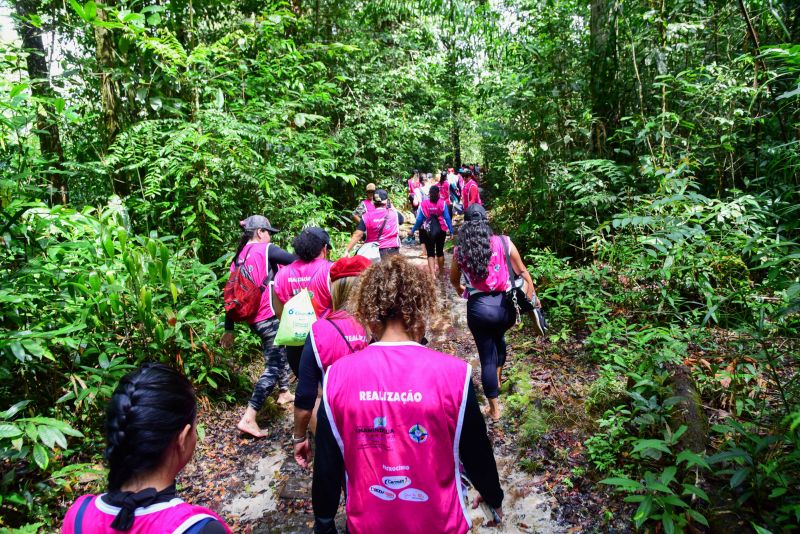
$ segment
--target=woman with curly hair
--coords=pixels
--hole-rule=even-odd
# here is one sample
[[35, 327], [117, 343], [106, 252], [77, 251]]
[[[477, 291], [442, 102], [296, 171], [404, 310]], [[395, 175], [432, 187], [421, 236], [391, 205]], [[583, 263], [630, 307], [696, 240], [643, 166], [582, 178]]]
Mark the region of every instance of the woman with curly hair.
[[105, 457], [108, 465], [108, 491], [100, 495], [86, 495], [79, 497], [66, 513], [61, 532], [67, 534], [82, 532], [88, 534], [131, 531], [137, 533], [183, 532], [198, 534], [222, 534], [232, 532], [219, 516], [207, 508], [190, 505], [177, 497], [175, 478], [193, 456], [197, 440], [196, 416], [197, 410], [195, 394], [189, 381], [175, 370], [160, 364], [147, 364], [123, 377], [113, 394], [107, 408]]
[[[312, 278], [316, 275], [322, 275], [327, 276], [332, 264], [327, 258], [331, 245], [328, 233], [320, 227], [308, 227], [296, 236], [293, 242], [293, 248], [299, 259], [279, 271], [275, 277], [272, 289], [272, 301], [277, 317], [281, 316], [284, 304], [303, 289], [309, 288]], [[298, 376], [302, 347], [292, 346], [286, 346], [286, 352], [289, 366], [294, 374]], [[312, 301], [315, 296], [311, 295]]]
[[[467, 296], [467, 323], [476, 343], [481, 364], [481, 379], [488, 405], [485, 413], [495, 420], [500, 418], [500, 408], [498, 400], [502, 370], [506, 357], [506, 345], [504, 334], [516, 321], [516, 311], [505, 295], [510, 288], [509, 268], [524, 278], [526, 295], [531, 298], [534, 292], [534, 285], [516, 247], [507, 236], [495, 236], [490, 226], [485, 209], [479, 204], [473, 204], [465, 211], [464, 222], [459, 230], [459, 245], [454, 250], [454, 260], [451, 264], [450, 281], [458, 293]], [[511, 265], [507, 265], [505, 248], [508, 248]], [[462, 287], [462, 274], [466, 276], [467, 288]]]
[[419, 345], [435, 305], [432, 277], [420, 276], [418, 269], [401, 256], [393, 256], [365, 270], [355, 294], [355, 315], [378, 340], [361, 351], [335, 361], [328, 369], [324, 379], [322, 406], [318, 416], [312, 495], [316, 533], [336, 532], [335, 517], [344, 480], [346, 484], [347, 530], [354, 533], [375, 532], [433, 532], [464, 534], [470, 529], [459, 472], [459, 461], [481, 496], [474, 501], [473, 508], [483, 499], [499, 514], [503, 498], [495, 461], [472, 384], [469, 364], [454, 357]]

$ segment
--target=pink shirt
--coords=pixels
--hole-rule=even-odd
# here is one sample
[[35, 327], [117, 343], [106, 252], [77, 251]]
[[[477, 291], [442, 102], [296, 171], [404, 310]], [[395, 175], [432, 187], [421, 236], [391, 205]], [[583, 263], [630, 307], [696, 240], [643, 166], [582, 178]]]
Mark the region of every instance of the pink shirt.
[[482, 204], [480, 196], [478, 184], [471, 178], [464, 186], [462, 190], [462, 201], [463, 209], [465, 212], [470, 204]]
[[[246, 245], [238, 257], [243, 259], [252, 278], [256, 283], [261, 284], [268, 273], [268, 253], [269, 243], [255, 243]], [[250, 325], [270, 318], [275, 315], [272, 307], [270, 286], [268, 284], [261, 296], [261, 301], [259, 309], [256, 315], [252, 320], [248, 321]], [[231, 274], [236, 270], [236, 260], [233, 261], [230, 267]]]
[[[384, 208], [376, 208], [374, 211], [364, 214], [363, 220], [366, 230], [366, 242], [373, 242], [378, 241], [380, 249], [400, 247], [399, 232], [399, 220], [397, 212], [393, 209]], [[377, 239], [380, 231], [380, 240]], [[386, 223], [384, 226], [384, 219]]]
[[[132, 534], [154, 534], [181, 533], [201, 521], [208, 519], [215, 519], [222, 523], [227, 533], [232, 532], [222, 519], [212, 511], [204, 507], [191, 505], [176, 497], [169, 502], [156, 504], [136, 510], [133, 527], [128, 531]], [[91, 495], [83, 495], [68, 510], [61, 530], [61, 534], [73, 534], [75, 530], [75, 523], [79, 508], [87, 499], [91, 499], [85, 508], [81, 523], [83, 534], [116, 534], [120, 532], [109, 527], [121, 509], [104, 503], [99, 496]]]
[[[312, 326], [310, 334], [310, 340], [318, 366], [324, 374], [331, 365], [343, 357], [366, 348], [368, 343], [366, 331], [362, 325], [346, 312], [342, 310], [338, 310], [323, 319], [315, 322]], [[332, 321], [336, 326], [332, 325]]]
[[332, 265], [322, 268], [314, 274], [309, 282], [308, 289], [312, 296], [312, 304], [318, 317], [321, 317], [332, 308], [330, 270]]
[[378, 342], [331, 365], [324, 379], [323, 396], [332, 430], [344, 458], [347, 486], [346, 510], [348, 527], [351, 532], [427, 532], [465, 534], [470, 527], [459, 475], [459, 445], [471, 369], [468, 364], [452, 356], [437, 352], [412, 342], [396, 343]]
[[[488, 292], [505, 291], [510, 289], [509, 272], [509, 267], [507, 264], [505, 250], [502, 239], [508, 240], [508, 236], [495, 236], [490, 238], [491, 255], [487, 269], [488, 273], [486, 279], [479, 281], [473, 280], [469, 272], [464, 272], [467, 279], [467, 292], [470, 294], [481, 292]], [[454, 249], [454, 260], [458, 261], [459, 248]]]
[[308, 288], [311, 280], [314, 275], [323, 269], [329, 271], [332, 264], [333, 263], [324, 258], [318, 258], [308, 262], [298, 260], [288, 265], [277, 273], [274, 280], [274, 286], [275, 292], [281, 302], [285, 304], [289, 299], [295, 295], [302, 289]]

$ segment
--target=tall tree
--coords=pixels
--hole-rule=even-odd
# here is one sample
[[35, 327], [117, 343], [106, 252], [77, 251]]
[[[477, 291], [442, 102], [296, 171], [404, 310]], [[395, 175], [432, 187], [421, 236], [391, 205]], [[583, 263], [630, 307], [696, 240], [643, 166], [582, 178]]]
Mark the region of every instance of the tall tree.
[[595, 152], [601, 154], [605, 152], [606, 141], [612, 134], [619, 120], [619, 102], [617, 89], [614, 83], [618, 68], [617, 45], [617, 0], [592, 0], [590, 7], [590, 63], [591, 67], [590, 80], [591, 108], [596, 120], [592, 129], [592, 144]]
[[64, 154], [57, 123], [53, 120], [54, 110], [52, 102], [55, 96], [53, 89], [49, 82], [49, 72], [43, 40], [39, 14], [41, 10], [40, 0], [15, 0], [14, 6], [18, 31], [22, 40], [23, 47], [27, 52], [26, 60], [32, 95], [37, 107], [36, 127], [42, 156], [48, 163], [46, 172], [50, 188], [50, 203], [67, 204], [67, 185], [63, 171]]

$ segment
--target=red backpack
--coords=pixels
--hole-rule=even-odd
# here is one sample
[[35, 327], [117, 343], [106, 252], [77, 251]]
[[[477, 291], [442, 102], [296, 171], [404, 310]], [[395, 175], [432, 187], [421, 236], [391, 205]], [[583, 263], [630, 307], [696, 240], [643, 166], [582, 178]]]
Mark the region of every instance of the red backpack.
[[267, 289], [269, 280], [268, 244], [265, 253], [267, 275], [260, 285], [255, 282], [247, 268], [246, 263], [249, 253], [242, 259], [237, 258], [234, 271], [230, 275], [223, 292], [225, 311], [232, 320], [239, 322], [251, 320], [256, 316], [259, 310], [263, 292]]

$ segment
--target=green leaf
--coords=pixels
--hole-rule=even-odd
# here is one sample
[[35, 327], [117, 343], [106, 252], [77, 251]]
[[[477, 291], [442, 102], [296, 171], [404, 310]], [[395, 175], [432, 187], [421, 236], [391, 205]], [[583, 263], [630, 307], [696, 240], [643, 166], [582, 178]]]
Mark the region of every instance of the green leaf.
[[84, 13], [86, 21], [93, 21], [96, 17], [97, 8], [94, 1], [90, 1], [86, 3], [85, 2], [84, 6]]
[[693, 509], [690, 509], [686, 511], [692, 519], [701, 524], [707, 527], [709, 526], [707, 519], [699, 512]]
[[645, 450], [652, 449], [664, 452], [669, 454], [671, 452], [669, 448], [663, 440], [657, 439], [638, 439], [634, 444], [633, 452], [641, 452]]
[[28, 83], [17, 83], [19, 84], [14, 84], [10, 92], [9, 98], [13, 99], [15, 97], [21, 93], [30, 86], [29, 85]]
[[653, 507], [653, 501], [652, 497], [648, 495], [640, 504], [635, 513], [633, 517], [635, 523], [637, 528], [640, 528], [643, 523], [648, 520], [652, 511]]
[[75, 0], [69, 0], [70, 5], [73, 9], [78, 15], [79, 17], [85, 21], [87, 20], [85, 11], [83, 7], [80, 3]]
[[33, 458], [35, 462], [42, 470], [46, 469], [49, 463], [49, 456], [45, 448], [41, 445], [37, 443], [33, 448]]
[[676, 464], [680, 465], [681, 462], [686, 462], [688, 467], [699, 466], [705, 469], [710, 469], [710, 465], [706, 461], [706, 460], [693, 451], [687, 449], [682, 451], [677, 455], [676, 460]]
[[67, 447], [66, 439], [63, 433], [59, 430], [55, 428], [47, 426], [38, 426], [39, 439], [50, 449], [55, 450], [55, 445], [58, 444], [63, 449]]
[[675, 530], [674, 522], [671, 514], [665, 511], [662, 515], [662, 524], [664, 528], [664, 532], [667, 534], [674, 534]]
[[751, 472], [751, 467], [742, 467], [735, 472], [730, 481], [730, 487], [735, 488], [741, 485], [747, 478]]
[[639, 482], [632, 480], [626, 477], [610, 477], [612, 478], [607, 478], [600, 481], [601, 484], [613, 485], [619, 487], [617, 488], [633, 491], [641, 490], [644, 487]]
[[23, 434], [22, 430], [21, 430], [16, 426], [12, 424], [0, 424], [0, 439], [14, 438]]
[[690, 484], [683, 484], [684, 492], [683, 490], [682, 495], [694, 495], [702, 499], [707, 502], [711, 502], [709, 498], [705, 491], [697, 486]]

